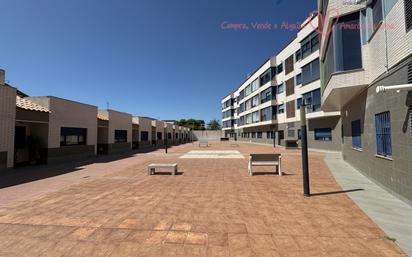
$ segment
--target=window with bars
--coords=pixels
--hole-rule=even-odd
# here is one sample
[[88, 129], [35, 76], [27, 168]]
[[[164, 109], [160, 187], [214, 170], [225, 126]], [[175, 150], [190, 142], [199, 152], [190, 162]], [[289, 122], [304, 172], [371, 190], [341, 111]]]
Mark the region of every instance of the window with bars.
[[355, 148], [360, 149], [362, 148], [361, 131], [361, 122], [360, 120], [359, 120], [352, 121], [352, 125], [351, 123], [352, 129], [352, 147]]
[[390, 113], [389, 111], [381, 113], [375, 115], [375, 121], [376, 139], [377, 155], [386, 156], [392, 156], [391, 135]]

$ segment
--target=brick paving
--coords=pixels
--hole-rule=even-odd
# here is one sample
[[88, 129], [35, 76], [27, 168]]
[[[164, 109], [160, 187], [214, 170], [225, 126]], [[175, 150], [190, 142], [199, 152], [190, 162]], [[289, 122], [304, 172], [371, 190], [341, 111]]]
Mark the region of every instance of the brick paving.
[[[0, 256], [71, 256], [253, 256], [406, 256], [344, 193], [320, 194], [307, 199], [302, 196], [302, 182], [300, 156], [298, 151], [285, 151], [262, 145], [243, 144], [232, 149], [227, 142], [213, 142], [209, 150], [237, 150], [246, 155], [251, 152], [281, 152], [283, 156], [283, 169], [286, 175], [281, 177], [265, 173], [251, 177], [247, 173], [247, 159], [178, 159], [182, 155], [191, 150], [199, 150], [196, 144], [188, 144], [171, 148], [167, 156], [161, 151], [138, 155], [111, 163], [101, 163], [97, 166], [93, 164], [82, 167], [81, 172], [87, 173], [88, 169], [95, 171], [97, 167], [106, 173], [89, 180], [78, 182], [36, 198], [22, 197], [23, 201], [10, 204], [0, 209]], [[310, 169], [312, 193], [337, 192], [341, 190], [324, 163], [322, 154], [310, 152]], [[176, 176], [164, 175], [147, 176], [146, 165], [152, 162], [178, 162], [180, 174]], [[46, 185], [36, 181], [39, 186]], [[268, 169], [259, 168], [262, 172]]]

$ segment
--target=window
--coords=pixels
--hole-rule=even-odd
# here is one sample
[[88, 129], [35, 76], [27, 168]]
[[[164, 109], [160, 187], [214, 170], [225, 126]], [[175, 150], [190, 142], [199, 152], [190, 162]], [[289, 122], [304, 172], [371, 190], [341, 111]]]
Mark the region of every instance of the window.
[[410, 127], [410, 135], [412, 138], [412, 106], [411, 105], [409, 109], [409, 113]]
[[[149, 133], [146, 131], [141, 131], [141, 136], [140, 140], [143, 141], [148, 141], [149, 139]], [[176, 133], [176, 137], [177, 139], [177, 135]]]
[[302, 84], [302, 74], [300, 73], [301, 74], [297, 74], [296, 76], [295, 83], [296, 81], [296, 86]]
[[252, 115], [251, 114], [247, 114], [246, 117], [246, 124], [251, 124], [252, 122]]
[[301, 60], [302, 58], [301, 51], [300, 48], [297, 52], [296, 50], [295, 57], [295, 61], [297, 62]]
[[295, 137], [295, 130], [288, 130], [288, 137]]
[[257, 138], [262, 138], [262, 132], [257, 132]]
[[261, 110], [261, 121], [267, 121], [272, 119], [272, 106], [265, 108]]
[[301, 129], [298, 129], [298, 140], [301, 140], [302, 136], [301, 131]]
[[260, 85], [262, 86], [269, 82], [272, 78], [271, 77], [271, 69], [269, 69], [265, 71], [260, 77]]
[[280, 83], [282, 84], [278, 85], [277, 94], [280, 94], [284, 92], [284, 83]]
[[251, 85], [252, 89], [252, 92], [256, 91], [259, 87], [258, 79], [257, 79], [253, 81]]
[[409, 31], [411, 30], [412, 26], [412, 1], [408, 0], [404, 0], [405, 6], [405, 10], [406, 26], [406, 30]]
[[356, 121], [352, 121], [351, 125], [352, 129], [352, 147], [355, 148], [362, 148], [361, 133], [361, 121], [359, 120], [354, 120]]
[[275, 87], [272, 86], [261, 92], [261, 103], [264, 103], [273, 99], [275, 99], [276, 94], [275, 93]]
[[239, 103], [241, 99], [242, 100], [244, 97], [244, 90], [243, 90], [241, 91], [240, 91], [238, 99], [238, 101]]
[[244, 104], [245, 108], [246, 111], [251, 109], [251, 99], [247, 100]]
[[315, 128], [314, 132], [315, 140], [318, 141], [331, 141], [332, 139], [332, 132], [331, 128]]
[[[157, 132], [157, 140], [162, 140], [162, 132]], [[183, 138], [183, 133], [182, 136]]]
[[294, 69], [294, 56], [292, 55], [286, 59], [285, 62], [285, 75], [286, 75], [293, 71]]
[[61, 133], [60, 146], [82, 145], [86, 145], [87, 133], [87, 129], [85, 128], [77, 128], [61, 127]]
[[284, 104], [280, 104], [279, 106], [278, 104], [278, 112], [279, 114], [284, 113]]
[[245, 96], [247, 96], [251, 94], [251, 85], [248, 85], [245, 89]]
[[286, 103], [286, 105], [287, 111], [286, 109], [287, 113], [287, 118], [291, 118], [295, 117], [295, 101], [293, 100]]
[[167, 134], [168, 139], [172, 139], [172, 134], [170, 133]]
[[321, 94], [320, 89], [316, 89], [316, 90], [306, 93], [302, 95], [302, 104], [304, 100], [305, 104], [306, 103], [307, 112], [310, 113], [318, 111], [320, 111], [321, 105]]
[[301, 49], [302, 59], [306, 58], [308, 56], [319, 49], [319, 36], [317, 32], [316, 31], [314, 32], [301, 41]]
[[295, 109], [300, 109], [300, 108], [302, 105], [302, 98], [298, 98], [296, 102], [297, 104], [297, 108]]
[[319, 59], [317, 59], [302, 67], [302, 84], [305, 85], [317, 80], [320, 78]]
[[373, 26], [374, 31], [376, 28], [377, 30], [377, 28], [379, 24], [383, 19], [383, 13], [382, 4], [382, 0], [374, 0], [372, 3], [371, 8], [372, 8]]
[[253, 112], [252, 115], [252, 122], [254, 123], [259, 122], [259, 111], [255, 111], [257, 112]]
[[259, 95], [255, 95], [252, 99], [252, 108], [257, 106], [259, 103]]
[[252, 138], [256, 138], [256, 132], [252, 132], [251, 135]]
[[277, 68], [277, 74], [279, 74], [283, 72], [283, 63], [282, 63], [278, 65]]
[[293, 77], [291, 78], [290, 79], [286, 81], [286, 96], [288, 96], [294, 94], [294, 90], [295, 86], [294, 83], [294, 79]]
[[267, 131], [266, 136], [268, 139], [273, 139], [274, 137], [274, 132], [272, 131]]
[[241, 103], [239, 106], [238, 110], [238, 114], [242, 113], [243, 111], [244, 113], [244, 103]]
[[325, 82], [328, 82], [333, 73], [338, 72], [358, 69], [362, 68], [361, 36], [361, 31], [358, 29], [348, 29], [353, 27], [356, 28], [360, 27], [360, 15], [358, 11], [356, 13], [345, 16], [339, 17], [338, 24], [334, 26], [332, 32], [329, 36], [329, 41], [326, 50], [325, 58], [323, 67], [324, 67], [323, 78]]
[[115, 143], [122, 143], [127, 142], [127, 130], [117, 130], [113, 131], [115, 132]]
[[377, 153], [378, 155], [387, 156], [392, 156], [391, 137], [390, 112], [384, 112], [375, 115], [375, 119], [376, 139]]

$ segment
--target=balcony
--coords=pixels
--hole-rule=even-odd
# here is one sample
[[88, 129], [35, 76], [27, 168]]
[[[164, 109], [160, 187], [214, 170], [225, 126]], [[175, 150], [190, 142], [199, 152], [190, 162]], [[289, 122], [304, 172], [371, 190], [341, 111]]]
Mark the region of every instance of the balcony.
[[366, 72], [362, 69], [355, 70], [342, 72], [332, 74], [326, 86], [322, 96], [322, 110], [326, 112], [330, 112], [339, 111], [354, 97], [360, 93], [368, 85]]

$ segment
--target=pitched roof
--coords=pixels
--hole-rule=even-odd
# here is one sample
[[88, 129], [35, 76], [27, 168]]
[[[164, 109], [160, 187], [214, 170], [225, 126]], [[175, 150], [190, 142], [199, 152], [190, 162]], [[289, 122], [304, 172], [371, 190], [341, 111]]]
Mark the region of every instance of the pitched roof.
[[29, 100], [30, 99], [23, 98], [19, 96], [16, 96], [16, 106], [22, 109], [34, 111], [45, 112], [49, 113], [50, 111], [46, 108]]
[[97, 117], [97, 118], [101, 120], [108, 121], [109, 119], [109, 117], [104, 113], [98, 112]]

